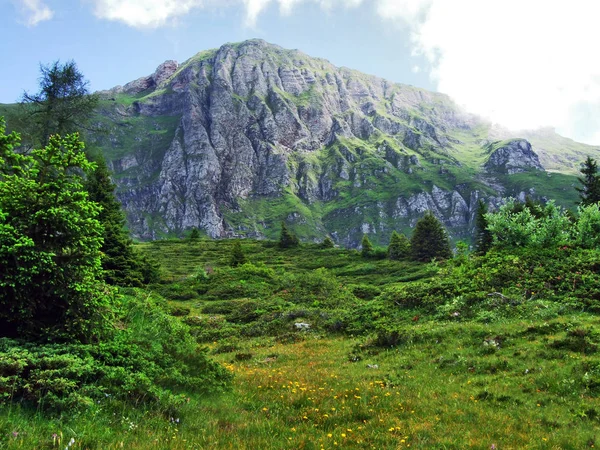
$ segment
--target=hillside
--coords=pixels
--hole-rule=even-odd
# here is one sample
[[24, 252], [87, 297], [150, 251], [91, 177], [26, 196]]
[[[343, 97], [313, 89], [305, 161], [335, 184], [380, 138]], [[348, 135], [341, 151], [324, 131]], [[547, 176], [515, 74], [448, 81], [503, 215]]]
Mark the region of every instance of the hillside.
[[579, 159], [600, 154], [600, 149], [574, 143], [551, 133], [510, 136], [490, 128], [490, 124], [461, 110], [447, 96], [367, 75], [258, 40], [252, 40], [202, 52], [181, 64], [168, 60], [151, 75], [101, 93], [101, 102], [94, 124], [105, 131], [87, 134], [88, 145], [104, 152], [113, 171], [133, 236], [143, 240], [187, 234], [195, 226], [211, 237], [276, 237], [282, 219], [304, 240], [320, 240], [328, 234], [339, 244], [355, 248], [365, 232], [376, 243], [387, 243], [392, 230], [407, 231], [426, 210], [432, 210], [445, 224], [454, 238], [468, 238], [472, 230], [475, 206], [481, 197], [493, 207], [505, 196], [552, 198], [571, 208], [577, 196], [572, 187]]

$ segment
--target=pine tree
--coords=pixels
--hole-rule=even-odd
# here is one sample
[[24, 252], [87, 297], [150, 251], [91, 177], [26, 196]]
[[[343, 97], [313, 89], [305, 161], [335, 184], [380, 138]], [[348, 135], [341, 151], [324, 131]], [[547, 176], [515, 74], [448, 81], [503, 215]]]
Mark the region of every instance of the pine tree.
[[20, 121], [30, 129], [26, 133], [33, 146], [46, 146], [51, 135], [56, 134], [63, 135], [85, 129], [98, 103], [98, 96], [89, 92], [89, 83], [78, 69], [75, 61], [68, 61], [62, 65], [58, 60], [49, 65], [40, 65], [39, 91], [35, 94], [23, 93], [21, 104], [22, 109]]
[[374, 249], [367, 235], [365, 234], [362, 239], [361, 244], [362, 249], [360, 254], [364, 257], [369, 257], [373, 255]]
[[484, 201], [480, 199], [478, 203], [475, 219], [475, 253], [481, 255], [486, 254], [492, 246], [493, 240], [492, 233], [487, 228], [488, 222], [485, 216], [488, 212], [488, 208]]
[[583, 162], [580, 171], [583, 176], [577, 180], [582, 184], [582, 188], [576, 187], [576, 189], [579, 193], [581, 200], [579, 203], [582, 207], [600, 202], [600, 177], [598, 174], [597, 162], [592, 158], [588, 156], [584, 163]]
[[398, 260], [406, 257], [410, 255], [410, 242], [404, 234], [400, 234], [393, 230], [387, 252], [389, 259], [394, 260]]
[[200, 234], [198, 229], [194, 227], [191, 232], [190, 235], [189, 239], [192, 241], [195, 241], [199, 239], [200, 238]]
[[248, 261], [242, 249], [240, 240], [236, 240], [233, 245], [232, 250], [230, 262], [230, 267], [236, 267], [244, 264]]
[[328, 236], [323, 240], [322, 244], [321, 242], [321, 247], [325, 249], [330, 248], [334, 248], [335, 246], [335, 244], [333, 240]]
[[279, 242], [279, 248], [290, 248], [299, 246], [299, 241], [296, 235], [289, 231], [285, 223], [282, 220], [281, 225], [281, 230]]
[[435, 258], [447, 259], [452, 257], [449, 238], [446, 231], [443, 226], [435, 216], [429, 210], [416, 224], [411, 240], [411, 252], [413, 260], [422, 261], [430, 261]]
[[97, 157], [96, 168], [88, 177], [85, 184], [90, 200], [99, 204], [102, 208], [98, 218], [104, 228], [102, 250], [102, 266], [106, 282], [113, 285], [130, 286], [137, 286], [154, 281], [158, 278], [158, 266], [147, 258], [136, 253], [131, 240], [125, 227], [125, 218], [121, 205], [116, 198], [114, 193], [116, 186], [111, 180], [109, 171], [103, 158]]

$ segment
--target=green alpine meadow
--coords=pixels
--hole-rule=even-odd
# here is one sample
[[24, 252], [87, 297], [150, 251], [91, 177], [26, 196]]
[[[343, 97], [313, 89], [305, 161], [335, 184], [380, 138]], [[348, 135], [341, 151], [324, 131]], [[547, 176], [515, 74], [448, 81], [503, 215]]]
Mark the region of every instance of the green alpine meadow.
[[375, 77], [255, 39], [200, 52], [183, 63], [167, 60], [152, 75], [95, 93], [74, 60], [41, 64], [37, 92], [25, 91], [17, 104], [0, 104], [0, 449], [431, 449], [580, 449], [600, 446], [600, 176], [597, 163], [600, 147], [578, 143], [547, 129], [514, 133], [467, 112], [445, 95]]

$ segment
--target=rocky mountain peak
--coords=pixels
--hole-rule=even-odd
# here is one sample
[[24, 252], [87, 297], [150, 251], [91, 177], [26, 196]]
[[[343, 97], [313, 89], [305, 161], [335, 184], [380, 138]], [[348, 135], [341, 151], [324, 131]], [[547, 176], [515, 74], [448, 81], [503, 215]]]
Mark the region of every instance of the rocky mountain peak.
[[136, 238], [150, 239], [166, 235], [179, 235], [196, 226], [212, 237], [237, 236], [276, 237], [280, 221], [285, 220], [305, 239], [321, 239], [328, 234], [343, 245], [356, 246], [365, 231], [384, 243], [393, 229], [406, 230], [427, 210], [433, 211], [449, 228], [454, 237], [467, 235], [472, 225], [477, 200], [483, 196], [494, 205], [506, 192], [501, 178], [529, 168], [543, 169], [528, 140], [515, 139], [488, 144], [490, 124], [461, 110], [446, 96], [371, 76], [259, 40], [252, 40], [198, 53], [180, 65], [173, 61], [164, 62], [153, 74], [109, 91], [122, 94], [109, 97], [100, 114], [113, 124], [110, 135], [96, 136], [96, 145], [102, 147], [114, 171], [119, 197], [127, 211], [130, 228]]
[[544, 170], [539, 160], [538, 156], [532, 149], [531, 143], [524, 139], [515, 139], [507, 141], [494, 143], [487, 146], [492, 152], [484, 167], [487, 172], [494, 173], [502, 173], [511, 175], [533, 169], [540, 170]]

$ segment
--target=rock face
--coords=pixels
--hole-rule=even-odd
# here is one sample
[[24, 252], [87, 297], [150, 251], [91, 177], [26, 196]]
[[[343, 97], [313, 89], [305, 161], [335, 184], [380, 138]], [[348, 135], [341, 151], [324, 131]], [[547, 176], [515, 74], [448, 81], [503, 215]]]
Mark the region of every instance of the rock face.
[[[446, 96], [372, 77], [254, 39], [240, 44], [227, 44], [217, 50], [200, 53], [180, 65], [170, 60], [160, 66], [154, 74], [102, 93], [103, 101], [97, 119], [108, 126], [110, 133], [91, 137], [94, 144], [102, 148], [114, 172], [120, 198], [127, 212], [130, 229], [136, 238], [147, 239], [182, 233], [196, 226], [212, 237], [240, 236], [277, 237], [280, 220], [286, 220], [303, 239], [321, 240], [330, 233], [339, 243], [357, 246], [363, 233], [374, 234], [375, 241], [386, 242], [393, 228], [406, 231], [427, 210], [431, 210], [447, 225], [455, 236], [467, 235], [473, 223], [474, 208], [480, 193], [494, 191], [484, 177], [465, 181], [468, 162], [459, 160], [457, 149], [478, 148], [484, 135], [477, 134], [485, 123], [459, 109]], [[496, 149], [486, 164], [486, 170], [510, 175], [525, 167], [542, 168], [527, 141], [512, 141], [509, 145]]]
[[523, 139], [517, 139], [498, 144], [495, 149], [484, 166], [486, 170], [491, 173], [500, 173], [512, 175], [512, 174], [524, 172], [531, 169], [544, 170], [540, 162], [537, 154], [533, 151], [530, 143]]

